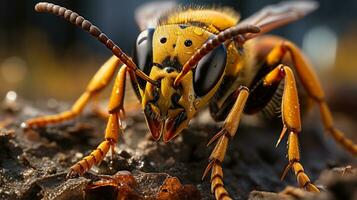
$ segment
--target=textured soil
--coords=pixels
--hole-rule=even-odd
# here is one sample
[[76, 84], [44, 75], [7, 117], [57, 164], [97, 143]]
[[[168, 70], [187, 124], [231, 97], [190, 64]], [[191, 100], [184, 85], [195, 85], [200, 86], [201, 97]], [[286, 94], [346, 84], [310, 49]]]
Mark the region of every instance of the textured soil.
[[[207, 142], [219, 129], [219, 124], [214, 123], [206, 112], [200, 114], [184, 132], [175, 140], [167, 144], [150, 140], [142, 113], [138, 112], [128, 116], [125, 132], [116, 148], [116, 154], [109, 156], [98, 166], [80, 178], [66, 180], [65, 176], [69, 167], [97, 146], [103, 138], [103, 131], [105, 127], [105, 120], [87, 111], [73, 121], [24, 132], [20, 127], [21, 122], [35, 116], [57, 113], [66, 109], [69, 105], [60, 103], [46, 108], [47, 102], [37, 104], [40, 109], [28, 103], [19, 100], [15, 102], [2, 102], [0, 114], [0, 199], [208, 199], [215, 199], [211, 193], [208, 179], [201, 181], [201, 177], [206, 165], [212, 146], [206, 147]], [[325, 135], [318, 117], [311, 115], [304, 122], [303, 131], [300, 136], [301, 144], [302, 163], [309, 176], [323, 192], [319, 194], [311, 194], [295, 188], [297, 184], [293, 173], [289, 172], [284, 180], [280, 181], [281, 174], [287, 163], [286, 154], [286, 139], [275, 149], [275, 144], [281, 128], [279, 119], [269, 125], [256, 122], [254, 118], [247, 118], [231, 143], [225, 160], [223, 164], [225, 185], [234, 199], [357, 199], [357, 185], [356, 160]], [[337, 122], [348, 131], [357, 131], [353, 118], [337, 114]], [[357, 141], [356, 137], [352, 140]]]

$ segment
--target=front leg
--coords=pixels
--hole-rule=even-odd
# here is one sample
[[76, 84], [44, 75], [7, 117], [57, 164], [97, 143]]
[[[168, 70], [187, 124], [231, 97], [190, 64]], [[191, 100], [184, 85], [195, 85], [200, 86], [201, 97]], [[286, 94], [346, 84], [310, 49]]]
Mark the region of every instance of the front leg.
[[208, 144], [208, 145], [212, 143], [217, 140], [218, 140], [214, 149], [211, 154], [209, 158], [209, 163], [203, 175], [203, 179], [212, 168], [211, 177], [211, 192], [214, 193], [216, 200], [226, 200], [231, 199], [228, 193], [224, 187], [223, 178], [223, 174], [222, 165], [226, 152], [228, 145], [229, 140], [234, 137], [239, 125], [241, 115], [249, 94], [249, 91], [247, 87], [241, 87], [237, 90], [238, 96], [233, 107], [225, 120], [221, 131], [214, 136], [213, 137]]
[[111, 95], [109, 102], [108, 109], [109, 116], [105, 133], [105, 138], [91, 154], [85, 157], [80, 161], [71, 167], [67, 177], [70, 178], [81, 175], [90, 169], [93, 165], [98, 164], [103, 160], [110, 148], [112, 149], [112, 153], [114, 153], [114, 147], [118, 141], [118, 135], [121, 130], [122, 133], [121, 120], [124, 113], [123, 102], [124, 102], [126, 75], [127, 69], [126, 65], [122, 65], [124, 66], [119, 70]]

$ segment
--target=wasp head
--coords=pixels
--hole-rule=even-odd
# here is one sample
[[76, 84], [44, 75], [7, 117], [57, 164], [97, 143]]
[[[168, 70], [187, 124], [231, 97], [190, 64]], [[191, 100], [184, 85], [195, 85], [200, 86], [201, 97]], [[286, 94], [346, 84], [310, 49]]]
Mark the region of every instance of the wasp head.
[[138, 78], [138, 83], [142, 99], [142, 108], [145, 114], [146, 120], [152, 135], [154, 139], [158, 140], [162, 135], [165, 142], [169, 141], [180, 133], [184, 129], [188, 126], [189, 122], [194, 116], [200, 107], [206, 105], [208, 101], [214, 94], [217, 89], [222, 78], [226, 62], [226, 50], [223, 45], [202, 59], [195, 70], [189, 71], [176, 88], [173, 83], [184, 65], [189, 59], [208, 39], [212, 34], [199, 27], [182, 25], [165, 25], [143, 31], [138, 37], [134, 54], [134, 60], [139, 67], [158, 84], [148, 84], [144, 81]]

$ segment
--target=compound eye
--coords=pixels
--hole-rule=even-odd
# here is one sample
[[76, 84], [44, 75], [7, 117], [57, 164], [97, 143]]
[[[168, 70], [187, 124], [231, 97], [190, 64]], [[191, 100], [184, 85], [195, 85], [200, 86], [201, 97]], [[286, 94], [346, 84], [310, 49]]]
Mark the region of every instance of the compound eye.
[[225, 46], [222, 44], [203, 57], [199, 62], [194, 72], [194, 90], [196, 95], [200, 97], [201, 97], [207, 94], [218, 82], [223, 74], [226, 64], [227, 54]]
[[[145, 74], [149, 75], [150, 72], [152, 67], [152, 61], [153, 55], [152, 42], [153, 36], [155, 29], [151, 28], [146, 30], [145, 30], [139, 34], [136, 41], [133, 55], [133, 59], [138, 68], [144, 72]], [[144, 89], [147, 82], [139, 77], [138, 76], [137, 78], [140, 88]]]

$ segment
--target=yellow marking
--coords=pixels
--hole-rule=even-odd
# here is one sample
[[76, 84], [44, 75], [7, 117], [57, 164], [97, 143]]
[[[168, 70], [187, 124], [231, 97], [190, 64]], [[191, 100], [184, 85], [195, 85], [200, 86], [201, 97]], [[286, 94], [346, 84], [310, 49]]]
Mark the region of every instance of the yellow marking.
[[249, 95], [248, 89], [241, 89], [239, 92], [239, 94], [235, 103], [226, 119], [224, 124], [224, 128], [228, 131], [231, 136], [233, 136], [235, 135], [239, 125], [241, 115], [243, 111], [244, 107]]
[[[162, 63], [168, 57], [172, 58], [177, 57], [182, 66], [191, 56], [191, 53], [184, 53], [187, 52], [194, 52], [200, 47], [204, 44], [204, 43], [212, 34], [204, 29], [192, 26], [182, 29], [177, 25], [166, 25], [157, 27], [153, 37], [153, 63]], [[192, 40], [192, 45], [188, 47], [184, 44], [187, 39]], [[166, 37], [167, 39], [165, 43], [161, 43], [160, 40], [162, 37]], [[196, 34], [196, 33], [199, 28], [202, 32], [201, 36]]]
[[298, 95], [296, 84], [293, 72], [289, 67], [284, 66], [283, 68], [285, 73], [285, 82], [282, 103], [282, 118], [288, 129], [292, 129], [298, 132], [302, 131], [301, 130], [300, 109]]
[[200, 28], [195, 28], [194, 31], [194, 33], [198, 35], [198, 36], [202, 36], [203, 34], [203, 30]]
[[244, 66], [244, 61], [243, 57], [239, 55], [238, 51], [235, 46], [234, 43], [231, 43], [227, 48], [227, 57], [226, 74], [229, 76], [236, 77], [242, 69]]
[[162, 25], [167, 24], [188, 24], [191, 22], [193, 22], [205, 24], [211, 27], [206, 27], [212, 32], [214, 32], [221, 31], [237, 24], [239, 20], [239, 15], [235, 12], [233, 10], [227, 9], [215, 9], [217, 10], [209, 9], [198, 9], [194, 10], [190, 9], [182, 12], [175, 13], [169, 16], [166, 21], [163, 22]]
[[282, 73], [281, 68], [279, 67], [277, 67], [274, 69], [266, 75], [263, 81], [264, 86], [270, 86], [274, 84], [279, 83], [280, 81], [283, 77], [281, 73]]

